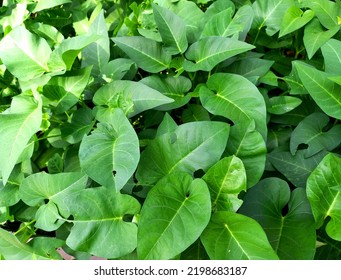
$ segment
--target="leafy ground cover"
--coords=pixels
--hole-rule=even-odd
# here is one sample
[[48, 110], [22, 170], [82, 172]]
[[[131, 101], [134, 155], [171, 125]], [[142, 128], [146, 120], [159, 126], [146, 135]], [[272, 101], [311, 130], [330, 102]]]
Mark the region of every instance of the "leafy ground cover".
[[117, 259], [341, 259], [341, 54], [341, 1], [317, 0], [218, 0], [90, 1], [74, 0], [4, 0], [0, 12], [0, 259], [61, 259], [56, 248], [62, 248], [77, 259], [87, 259], [94, 255], [102, 258]]

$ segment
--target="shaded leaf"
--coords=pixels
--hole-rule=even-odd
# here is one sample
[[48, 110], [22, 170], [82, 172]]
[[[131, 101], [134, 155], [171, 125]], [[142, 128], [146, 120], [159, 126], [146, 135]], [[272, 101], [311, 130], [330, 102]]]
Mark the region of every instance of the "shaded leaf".
[[302, 100], [296, 97], [288, 96], [274, 96], [276, 97], [271, 97], [268, 102], [267, 112], [274, 114], [280, 114], [278, 115], [284, 114], [291, 111], [297, 107], [302, 103]]
[[[280, 259], [285, 259], [290, 260], [297, 259], [306, 260], [313, 259], [315, 251], [316, 234], [314, 221], [310, 206], [303, 188], [296, 189], [291, 193], [287, 182], [278, 178], [266, 178], [249, 190], [244, 197], [244, 202], [239, 211], [240, 213], [248, 216], [258, 221], [266, 233], [271, 245], [278, 255]], [[282, 214], [286, 205], [289, 212]]]

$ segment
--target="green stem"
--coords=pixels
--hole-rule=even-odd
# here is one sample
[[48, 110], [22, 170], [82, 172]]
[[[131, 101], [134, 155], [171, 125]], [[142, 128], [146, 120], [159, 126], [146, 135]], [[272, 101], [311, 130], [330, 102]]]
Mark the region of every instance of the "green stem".
[[16, 235], [20, 233], [22, 231], [27, 228], [32, 224], [36, 222], [35, 218], [33, 221], [32, 219], [32, 221], [28, 223], [24, 223], [24, 226], [22, 227], [13, 234]]

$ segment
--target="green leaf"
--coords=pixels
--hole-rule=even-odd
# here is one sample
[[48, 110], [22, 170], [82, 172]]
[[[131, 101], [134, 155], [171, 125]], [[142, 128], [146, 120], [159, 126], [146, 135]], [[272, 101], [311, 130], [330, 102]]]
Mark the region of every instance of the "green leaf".
[[73, 218], [70, 222], [72, 222], [73, 226], [69, 235], [66, 240], [66, 243], [71, 249], [89, 253], [96, 256], [100, 256], [106, 258], [117, 258], [131, 253], [137, 247], [137, 227], [135, 223], [126, 220], [126, 217], [137, 214], [140, 210], [140, 205], [137, 200], [130, 196], [121, 194], [103, 187], [97, 187], [83, 190], [68, 197], [65, 201]]
[[[278, 255], [280, 259], [294, 260], [292, 259], [309, 260], [314, 259], [316, 236], [315, 225], [310, 206], [303, 188], [296, 189], [291, 193], [287, 182], [278, 178], [268, 178], [261, 181], [247, 192], [244, 198], [244, 202], [239, 212], [252, 218], [258, 221], [266, 233], [270, 243]], [[283, 214], [284, 209], [287, 204], [288, 212]]]
[[118, 37], [112, 38], [115, 44], [127, 54], [137, 65], [137, 66], [146, 71], [153, 73], [157, 73], [164, 70], [168, 68], [171, 61], [171, 55], [165, 51], [162, 47], [161, 43], [143, 37], [135, 36], [130, 37]]
[[290, 146], [290, 150], [293, 155], [295, 154], [299, 145], [303, 143], [309, 145], [305, 153], [305, 157], [309, 157], [323, 150], [331, 151], [338, 146], [341, 142], [340, 136], [341, 132], [341, 125], [336, 125], [326, 131], [324, 129], [328, 124], [330, 120], [328, 116], [322, 113], [313, 113], [305, 118], [293, 131], [291, 135]]
[[235, 156], [231, 156], [222, 159], [210, 168], [202, 178], [207, 184], [209, 188], [213, 211], [231, 211], [236, 212], [242, 204], [242, 200], [239, 199], [238, 196], [241, 191], [246, 190], [246, 174], [244, 166], [241, 160]]
[[61, 44], [56, 47], [52, 53], [48, 61], [48, 66], [51, 72], [55, 75], [63, 74], [66, 71], [71, 69], [75, 60], [81, 51], [86, 47], [97, 40], [100, 36], [94, 34], [88, 35], [72, 37], [66, 39], [61, 42]]
[[[24, 179], [20, 187], [19, 192], [21, 198], [28, 206], [40, 206], [35, 217], [37, 221], [35, 225], [37, 227], [47, 231], [52, 231], [57, 229], [63, 224], [64, 220], [60, 220], [61, 216], [65, 217], [69, 217], [68, 206], [64, 203], [65, 198], [80, 190], [85, 188], [88, 178], [81, 173], [68, 173], [48, 174], [44, 172], [33, 174]], [[43, 203], [48, 200], [46, 204]]]
[[325, 71], [326, 73], [339, 76], [341, 72], [341, 58], [339, 52], [339, 51], [341, 47], [341, 42], [335, 39], [329, 39], [321, 48], [321, 49], [324, 59], [325, 67]]
[[3, 182], [5, 186], [11, 173], [14, 167], [32, 136], [39, 130], [42, 119], [42, 103], [39, 94], [34, 97], [23, 94], [13, 97], [11, 107], [0, 115], [0, 142], [2, 146], [0, 150], [0, 170]]
[[47, 42], [43, 38], [31, 33], [23, 26], [17, 26], [0, 41], [0, 58], [9, 71], [20, 80], [27, 81], [40, 76], [49, 71], [48, 62], [50, 56], [52, 52]]
[[110, 51], [109, 47], [110, 41], [108, 34], [108, 30], [104, 16], [104, 12], [102, 9], [101, 11], [92, 23], [87, 33], [89, 35], [96, 35], [100, 37], [93, 43], [84, 48], [82, 52], [82, 67], [92, 66], [92, 73], [96, 78], [101, 73], [104, 66], [108, 63], [110, 55]]
[[201, 34], [201, 38], [206, 37], [213, 36], [217, 36], [226, 37], [232, 35], [233, 33], [231, 34], [229, 29], [228, 28], [230, 23], [231, 23], [233, 11], [231, 7], [218, 13], [214, 15], [207, 21]]
[[77, 104], [84, 90], [88, 84], [90, 78], [91, 70], [91, 66], [77, 70], [70, 71], [65, 74], [61, 76], [56, 76], [51, 78], [47, 84], [43, 88], [43, 95], [53, 102], [49, 103], [55, 107], [56, 113], [60, 113], [64, 112], [69, 109], [73, 106]]
[[113, 81], [114, 80], [120, 80], [132, 69], [135, 64], [132, 60], [123, 58], [118, 58], [111, 61], [107, 64], [103, 66], [102, 71], [102, 78], [108, 82], [109, 83]]
[[231, 127], [230, 134], [226, 150], [228, 155], [234, 155], [242, 160], [244, 166], [246, 171], [247, 179], [247, 187], [249, 188], [256, 184], [260, 179], [264, 171], [266, 159], [266, 145], [264, 140], [261, 135], [255, 128], [255, 124], [253, 120], [249, 121], [248, 125], [244, 124], [238, 124]]
[[253, 24], [253, 26], [259, 30], [266, 26], [266, 32], [268, 36], [272, 36], [280, 30], [282, 20], [284, 16], [289, 8], [295, 5], [295, 2], [292, 0], [256, 0], [253, 4], [253, 8], [255, 12], [255, 18]]
[[323, 159], [309, 177], [307, 183], [307, 194], [313, 213], [316, 223], [317, 228], [321, 227], [325, 220], [329, 217], [331, 218], [327, 224], [326, 229], [327, 234], [332, 238], [338, 241], [341, 241], [341, 233], [340, 229], [341, 225], [341, 192], [332, 188], [341, 185], [341, 174], [340, 169], [341, 159], [336, 155], [329, 153]]
[[304, 86], [317, 104], [326, 114], [337, 119], [341, 119], [341, 86], [335, 83], [328, 79], [328, 75], [324, 72], [318, 70], [302, 62], [296, 61], [292, 63], [296, 69], [301, 80]]
[[206, 183], [201, 179], [193, 179], [188, 173], [174, 173], [164, 177], [152, 188], [148, 194], [141, 211], [138, 232], [138, 242], [137, 251], [139, 259], [169, 259], [174, 257], [183, 251], [198, 239], [201, 233], [209, 222], [211, 210], [211, 206], [208, 189]]
[[305, 188], [307, 180], [309, 176], [319, 163], [326, 154], [326, 151], [322, 151], [308, 158], [305, 157], [306, 151], [304, 150], [298, 150], [294, 156], [289, 152], [274, 151], [268, 154], [267, 156], [272, 165], [280, 172], [295, 186]]
[[324, 30], [322, 26], [318, 20], [317, 19], [313, 19], [309, 24], [307, 24], [304, 30], [303, 42], [307, 52], [308, 56], [310, 60], [316, 52], [332, 37], [339, 31], [339, 26], [336, 26], [331, 29], [327, 30]]
[[280, 30], [279, 37], [281, 37], [293, 32], [299, 29], [305, 25], [311, 20], [312, 20], [315, 15], [314, 11], [310, 10], [307, 10], [303, 12], [301, 9], [296, 6], [291, 6], [286, 12], [282, 20]]
[[210, 120], [210, 116], [208, 112], [200, 105], [194, 104], [188, 104], [188, 108], [183, 110], [182, 117], [182, 119], [184, 123], [188, 122], [199, 121], [208, 121]]
[[301, 4], [302, 6], [311, 8], [315, 13], [319, 21], [325, 28], [330, 29], [331, 29], [338, 26], [338, 17], [340, 14], [340, 3], [336, 3], [332, 1], [326, 0], [316, 0], [312, 1], [306, 0], [301, 0]]
[[152, 140], [141, 155], [141, 159], [139, 165], [136, 176], [140, 184], [153, 185], [164, 176], [173, 172], [183, 171], [191, 174], [195, 171], [201, 169], [206, 170], [217, 161], [218, 161], [225, 148], [229, 132], [229, 127], [227, 123], [203, 121], [199, 122], [187, 123], [179, 126], [172, 131], [166, 132]]
[[90, 132], [92, 128], [95, 123], [92, 111], [88, 108], [80, 108], [72, 114], [70, 121], [62, 124], [61, 127], [61, 135], [63, 139], [64, 139], [71, 144], [74, 144], [80, 142], [83, 138], [86, 135]]
[[185, 55], [188, 60], [184, 61], [183, 67], [186, 71], [193, 72], [201, 70], [206, 71], [210, 71], [218, 64], [232, 57], [252, 49], [254, 48], [254, 46], [238, 40], [230, 38], [226, 38], [215, 36], [202, 38], [198, 41], [190, 46], [186, 52]]
[[254, 220], [241, 214], [225, 211], [218, 211], [212, 215], [211, 221], [205, 229], [201, 236], [201, 240], [211, 260], [278, 260], [278, 258], [268, 241], [266, 235], [260, 225]]
[[184, 21], [177, 15], [171, 11], [163, 7], [159, 6], [155, 4], [152, 4], [154, 17], [163, 42], [165, 46], [165, 49], [168, 53], [173, 54], [184, 53], [188, 46], [186, 35], [186, 26]]
[[151, 109], [166, 104], [172, 103], [173, 99], [169, 98], [158, 91], [141, 82], [128, 81], [124, 80], [120, 80], [118, 81], [114, 81], [101, 87], [94, 95], [93, 101], [96, 106], [95, 108], [96, 118], [102, 121], [107, 121], [112, 118], [115, 108], [120, 108], [130, 117], [134, 116], [146, 110]]
[[170, 76], [165, 78], [161, 78], [160, 76], [153, 75], [143, 78], [140, 82], [160, 92], [166, 96], [173, 99], [174, 102], [162, 105], [157, 107], [158, 110], [164, 110], [166, 111], [181, 107], [188, 103], [192, 96], [191, 94], [185, 94], [190, 90], [192, 86], [191, 80], [183, 76], [176, 77]]
[[63, 241], [52, 238], [47, 238], [35, 248], [32, 245], [35, 239], [28, 243], [23, 243], [13, 234], [1, 228], [0, 229], [0, 254], [7, 260], [40, 260], [61, 259], [60, 255], [52, 253], [58, 248], [63, 245]]
[[300, 98], [289, 96], [274, 96], [276, 97], [271, 97], [268, 102], [268, 105], [267, 110], [269, 113], [279, 115], [284, 114], [291, 111], [297, 107], [303, 102]]
[[37, 3], [32, 12], [32, 13], [36, 13], [43, 10], [52, 8], [63, 4], [69, 3], [73, 2], [70, 0], [46, 0], [42, 1], [37, 1]]
[[245, 78], [239, 75], [224, 73], [218, 73], [211, 76], [208, 80], [207, 85], [200, 88], [200, 99], [203, 106], [212, 114], [223, 116], [232, 120], [236, 124], [244, 124], [248, 127], [249, 122], [253, 120], [255, 121], [256, 128], [262, 135], [265, 140], [267, 132], [266, 123], [266, 109], [263, 97], [255, 86]]
[[79, 153], [80, 164], [83, 170], [95, 181], [106, 187], [112, 188], [117, 191], [123, 188], [136, 169], [140, 156], [138, 139], [136, 133], [121, 109], [115, 109], [112, 116], [112, 121], [109, 123], [98, 123], [97, 128], [93, 131], [91, 135], [84, 137], [81, 143]]

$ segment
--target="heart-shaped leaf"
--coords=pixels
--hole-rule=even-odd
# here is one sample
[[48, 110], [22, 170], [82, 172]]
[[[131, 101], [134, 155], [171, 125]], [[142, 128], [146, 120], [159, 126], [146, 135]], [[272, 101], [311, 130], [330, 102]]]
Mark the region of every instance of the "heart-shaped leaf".
[[184, 171], [192, 175], [194, 171], [201, 169], [206, 170], [220, 158], [225, 148], [229, 132], [229, 127], [226, 123], [218, 122], [203, 121], [199, 122], [188, 123], [178, 126], [174, 131], [166, 132], [152, 140], [142, 154], [136, 176], [140, 184], [153, 185], [164, 176], [173, 172]]
[[188, 173], [174, 173], [164, 177], [154, 186], [148, 194], [141, 211], [138, 232], [138, 242], [137, 251], [139, 259], [169, 259], [174, 257], [188, 247], [197, 240], [209, 221], [211, 210], [211, 206], [208, 189], [206, 183], [201, 179], [193, 179]]
[[82, 168], [89, 176], [91, 178], [106, 187], [113, 188], [117, 191], [121, 189], [133, 174], [137, 166], [140, 155], [138, 138], [135, 131], [121, 109], [115, 109], [112, 115], [112, 120], [108, 123], [98, 123], [97, 128], [93, 131], [91, 135], [84, 137], [81, 143], [79, 153], [80, 164]]
[[201, 236], [201, 240], [211, 260], [277, 260], [278, 258], [271, 246], [261, 226], [254, 220], [246, 216], [226, 211], [218, 211], [212, 215], [211, 221], [205, 229]]
[[301, 9], [296, 6], [291, 6], [286, 12], [283, 18], [281, 25], [279, 36], [280, 37], [284, 36], [295, 31], [299, 29], [305, 25], [311, 20], [312, 20], [315, 14], [312, 10], [307, 10], [303, 12]]
[[206, 86], [200, 87], [200, 99], [204, 107], [212, 114], [223, 116], [232, 120], [236, 124], [241, 124], [249, 125], [250, 121], [254, 120], [257, 129], [262, 135], [265, 140], [267, 132], [266, 123], [266, 108], [264, 98], [258, 90], [257, 87], [245, 78], [239, 75], [224, 73], [218, 73], [211, 76], [208, 81]]
[[341, 159], [337, 156], [329, 152], [323, 159], [309, 177], [307, 183], [307, 195], [312, 208], [317, 228], [322, 226], [328, 216], [332, 219], [327, 223], [326, 230], [327, 234], [332, 238], [338, 241], [341, 241], [341, 233], [340, 229], [341, 225], [341, 191], [333, 188], [341, 186], [341, 173], [340, 171]]
[[110, 190], [104, 187], [86, 189], [65, 198], [65, 204], [68, 205], [68, 209], [74, 219], [68, 221], [74, 223], [69, 235], [66, 240], [66, 244], [74, 250], [87, 252], [94, 255], [106, 258], [117, 258], [131, 253], [137, 247], [137, 225], [130, 221], [125, 221], [129, 216], [137, 214], [140, 209], [140, 205], [137, 200], [131, 196], [119, 194], [114, 190]]
[[[310, 206], [303, 188], [296, 189], [291, 193], [287, 182], [278, 178], [268, 178], [261, 181], [247, 192], [244, 198], [244, 202], [239, 211], [239, 212], [252, 218], [258, 221], [265, 231], [272, 246], [277, 253], [280, 259], [301, 259], [306, 260], [314, 258], [316, 237], [315, 226], [314, 220], [311, 211]], [[288, 212], [283, 214], [285, 208], [288, 203]]]

